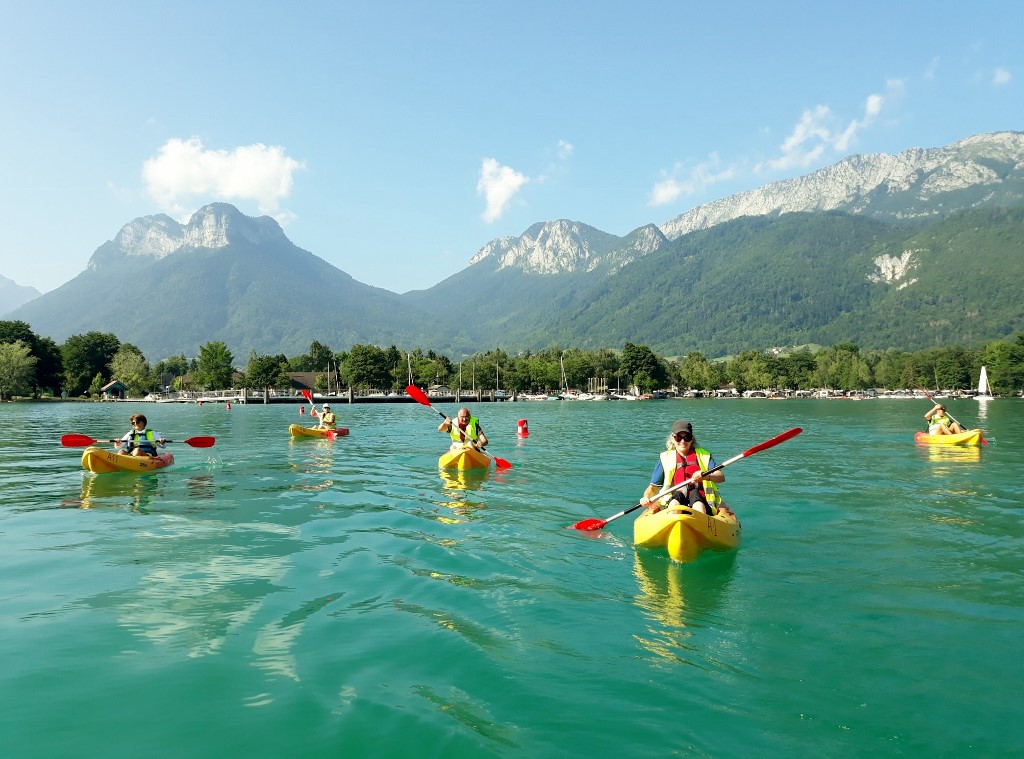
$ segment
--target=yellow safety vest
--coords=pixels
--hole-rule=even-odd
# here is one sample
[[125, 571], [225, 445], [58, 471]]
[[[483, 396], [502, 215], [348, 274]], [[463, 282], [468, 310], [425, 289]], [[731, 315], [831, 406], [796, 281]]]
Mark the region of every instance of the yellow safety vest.
[[470, 417], [469, 423], [464, 431], [458, 425], [457, 419], [452, 420], [450, 431], [450, 435], [453, 441], [458, 442], [472, 441], [478, 437], [477, 429], [479, 422], [478, 418], [474, 417]]
[[[677, 468], [677, 453], [673, 448], [662, 453], [660, 458], [665, 475], [663, 482], [662, 489], [672, 486], [675, 472]], [[713, 513], [717, 513], [719, 507], [723, 502], [715, 483], [709, 480], [703, 480], [700, 484], [704, 491], [706, 501], [712, 509]], [[708, 472], [711, 455], [707, 450], [697, 447], [695, 451], [697, 462], [702, 472]], [[659, 502], [662, 506], [666, 506], [671, 502], [673, 493], [662, 497]]]

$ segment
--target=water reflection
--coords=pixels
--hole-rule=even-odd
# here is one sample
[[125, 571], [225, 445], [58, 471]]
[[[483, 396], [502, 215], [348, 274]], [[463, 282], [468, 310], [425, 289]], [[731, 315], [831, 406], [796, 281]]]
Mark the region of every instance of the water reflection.
[[82, 480], [81, 499], [66, 499], [61, 506], [87, 509], [105, 505], [126, 506], [132, 511], [147, 513], [155, 497], [159, 496], [162, 490], [162, 478], [156, 475], [114, 474], [95, 475], [87, 473]]
[[695, 644], [690, 641], [697, 629], [709, 626], [725, 595], [731, 579], [736, 553], [707, 556], [697, 563], [683, 566], [656, 552], [639, 549], [635, 553], [634, 573], [639, 591], [633, 601], [650, 622], [645, 631], [634, 635], [639, 644], [657, 659], [673, 663], [692, 663]]
[[938, 475], [962, 474], [964, 470], [973, 472], [981, 461], [982, 454], [980, 446], [946, 446], [936, 445], [934, 446], [921, 446], [926, 452], [927, 459], [932, 466], [932, 472]]
[[441, 492], [443, 498], [435, 501], [437, 520], [446, 523], [457, 523], [480, 518], [477, 512], [486, 508], [483, 503], [467, 498], [469, 492], [480, 490], [490, 476], [490, 469], [478, 470], [458, 470], [441, 468], [439, 472], [443, 484]]
[[215, 495], [215, 488], [212, 476], [208, 475], [196, 475], [188, 478], [186, 485], [189, 497], [201, 499], [212, 499]]
[[334, 485], [336, 446], [326, 439], [312, 438], [292, 438], [289, 443], [291, 449], [289, 467], [294, 474], [303, 475], [311, 475], [319, 479], [314, 480], [309, 478], [299, 480], [290, 486], [290, 490], [319, 491], [327, 490]]

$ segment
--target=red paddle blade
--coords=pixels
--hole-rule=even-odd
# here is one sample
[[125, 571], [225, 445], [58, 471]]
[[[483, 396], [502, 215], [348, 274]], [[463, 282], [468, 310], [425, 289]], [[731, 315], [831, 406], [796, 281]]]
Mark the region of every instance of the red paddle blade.
[[493, 457], [496, 465], [500, 469], [504, 469], [511, 468], [513, 465], [508, 461], [502, 458], [498, 457]]
[[431, 406], [429, 399], [423, 391], [414, 385], [409, 384], [406, 388], [406, 393], [416, 401], [426, 406]]
[[313, 403], [313, 398], [310, 390], [302, 390], [301, 393], [306, 399], [309, 403]]
[[749, 449], [741, 455], [744, 457], [748, 456], [775, 446], [803, 432], [802, 428], [797, 427], [789, 430], [771, 439]]
[[[212, 447], [215, 443], [215, 438], [208, 436], [200, 436], [196, 437], [192, 437], [185, 440], [183, 442], [193, 447], [204, 448]], [[174, 441], [166, 441], [170, 443]]]
[[608, 523], [604, 520], [593, 518], [580, 521], [573, 525], [573, 528], [577, 530], [588, 531], [592, 531], [601, 529]]
[[86, 435], [80, 434], [66, 434], [61, 437], [61, 445], [67, 447], [80, 447], [92, 445], [98, 441]]

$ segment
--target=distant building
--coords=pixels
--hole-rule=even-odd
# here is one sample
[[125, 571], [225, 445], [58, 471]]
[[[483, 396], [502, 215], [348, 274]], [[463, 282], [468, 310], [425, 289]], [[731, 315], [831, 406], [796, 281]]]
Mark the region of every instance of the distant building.
[[101, 388], [101, 392], [104, 399], [114, 400], [115, 399], [126, 399], [128, 395], [128, 387], [117, 379], [108, 383]]

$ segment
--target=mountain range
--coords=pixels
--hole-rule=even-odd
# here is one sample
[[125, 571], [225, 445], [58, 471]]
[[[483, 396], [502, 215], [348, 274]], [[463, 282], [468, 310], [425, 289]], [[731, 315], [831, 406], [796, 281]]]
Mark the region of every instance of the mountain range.
[[36, 288], [28, 286], [23, 286], [8, 278], [0, 276], [0, 315], [4, 314], [13, 310], [25, 303], [39, 297], [40, 293]]
[[92, 254], [83, 272], [59, 288], [15, 308], [3, 318], [26, 320], [37, 333], [58, 340], [92, 330], [115, 333], [154, 360], [179, 353], [194, 357], [203, 343], [222, 339], [242, 362], [250, 351], [297, 356], [315, 339], [343, 351], [356, 342], [432, 349], [454, 358], [495, 347], [514, 352], [558, 345], [591, 348], [644, 344], [665, 355], [683, 355], [695, 349], [713, 357], [751, 348], [849, 341], [864, 347], [918, 349], [935, 345], [976, 344], [1024, 330], [1020, 284], [1024, 279], [1024, 132], [977, 135], [942, 148], [850, 157], [821, 170], [700, 206], [660, 225], [648, 224], [621, 238], [574, 220], [536, 223], [519, 236], [493, 240], [478, 251], [463, 270], [428, 289], [399, 294], [365, 285], [290, 241], [274, 219], [247, 217], [227, 203], [207, 204], [184, 225], [163, 214], [134, 219]]

